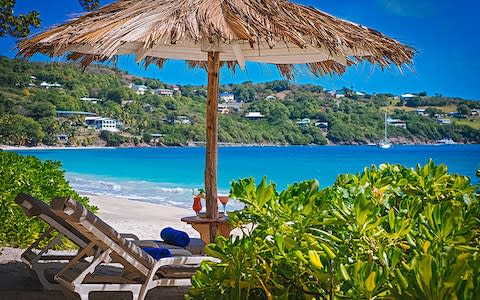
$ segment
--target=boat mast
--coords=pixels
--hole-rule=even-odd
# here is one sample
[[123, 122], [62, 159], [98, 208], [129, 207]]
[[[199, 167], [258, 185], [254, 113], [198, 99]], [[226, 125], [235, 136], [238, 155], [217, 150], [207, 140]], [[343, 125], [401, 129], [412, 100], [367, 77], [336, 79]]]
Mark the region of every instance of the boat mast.
[[384, 118], [384, 141], [387, 141], [387, 113], [385, 113]]

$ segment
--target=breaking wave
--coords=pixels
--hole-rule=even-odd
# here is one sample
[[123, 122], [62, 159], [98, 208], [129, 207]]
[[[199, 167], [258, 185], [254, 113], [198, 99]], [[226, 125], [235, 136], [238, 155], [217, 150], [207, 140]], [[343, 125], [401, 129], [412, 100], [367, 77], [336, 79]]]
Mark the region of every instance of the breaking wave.
[[[67, 173], [66, 176], [74, 190], [80, 194], [93, 195], [108, 196], [120, 198], [124, 198], [139, 201], [176, 206], [179, 207], [190, 208], [192, 204], [192, 198], [193, 190], [198, 187], [184, 186], [180, 187], [173, 184], [165, 183], [160, 183], [137, 180], [126, 180], [74, 173]], [[228, 194], [228, 191], [218, 191], [222, 194]]]

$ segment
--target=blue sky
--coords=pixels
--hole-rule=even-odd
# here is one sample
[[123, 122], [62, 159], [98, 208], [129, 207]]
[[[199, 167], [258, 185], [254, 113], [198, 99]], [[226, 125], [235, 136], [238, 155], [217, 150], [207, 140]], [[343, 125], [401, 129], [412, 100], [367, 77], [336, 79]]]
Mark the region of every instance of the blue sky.
[[[344, 86], [367, 92], [386, 92], [401, 93], [426, 91], [430, 94], [438, 93], [449, 96], [456, 96], [468, 99], [480, 100], [480, 82], [479, 78], [480, 62], [478, 55], [480, 48], [480, 41], [478, 37], [479, 19], [476, 15], [480, 8], [480, 2], [473, 0], [362, 0], [296, 0], [296, 2], [315, 7], [331, 14], [378, 30], [414, 48], [418, 51], [414, 61], [413, 72], [407, 69], [401, 74], [396, 67], [383, 72], [377, 67], [366, 64], [352, 67], [342, 76], [321, 78], [317, 79], [306, 74], [297, 78], [295, 82], [318, 84], [329, 89], [340, 88]], [[206, 75], [203, 70], [189, 69], [183, 62], [175, 61], [170, 62], [160, 71], [157, 67], [150, 67], [146, 70], [136, 65], [133, 57], [125, 57], [120, 60], [118, 67], [133, 74], [156, 78], [168, 83], [187, 84], [206, 84]], [[83, 12], [76, 0], [18, 0], [16, 12], [24, 12], [34, 9], [40, 11], [42, 26], [38, 31], [67, 20], [75, 13]], [[221, 83], [239, 83], [249, 80], [260, 82], [281, 79], [274, 68], [264, 65], [249, 63], [245, 72], [239, 70], [233, 75], [227, 70], [222, 70]], [[15, 56], [15, 41], [10, 38], [0, 38], [0, 55]], [[32, 60], [49, 62], [49, 58], [34, 56]], [[102, 1], [103, 5], [109, 1]]]

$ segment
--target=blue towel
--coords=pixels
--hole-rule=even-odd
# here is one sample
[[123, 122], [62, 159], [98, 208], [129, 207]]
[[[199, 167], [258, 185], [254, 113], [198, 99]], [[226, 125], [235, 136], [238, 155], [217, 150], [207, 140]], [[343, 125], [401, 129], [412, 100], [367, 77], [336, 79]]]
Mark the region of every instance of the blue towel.
[[142, 248], [145, 252], [151, 256], [156, 260], [160, 260], [161, 258], [172, 257], [171, 252], [170, 253], [169, 249], [163, 248], [156, 248], [144, 247], [146, 248]]
[[167, 227], [162, 230], [160, 234], [161, 238], [167, 243], [173, 245], [181, 247], [186, 247], [190, 243], [190, 239], [187, 233], [186, 233], [182, 231], [176, 230], [170, 227]]

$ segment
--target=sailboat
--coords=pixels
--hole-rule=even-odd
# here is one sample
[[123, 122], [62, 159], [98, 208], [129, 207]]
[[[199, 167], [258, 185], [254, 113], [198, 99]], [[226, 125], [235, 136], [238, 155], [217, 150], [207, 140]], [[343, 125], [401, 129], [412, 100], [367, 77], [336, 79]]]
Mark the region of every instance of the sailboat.
[[392, 144], [388, 142], [387, 133], [387, 115], [385, 112], [384, 123], [384, 137], [383, 141], [379, 142], [378, 147], [383, 149], [387, 149], [391, 148]]

